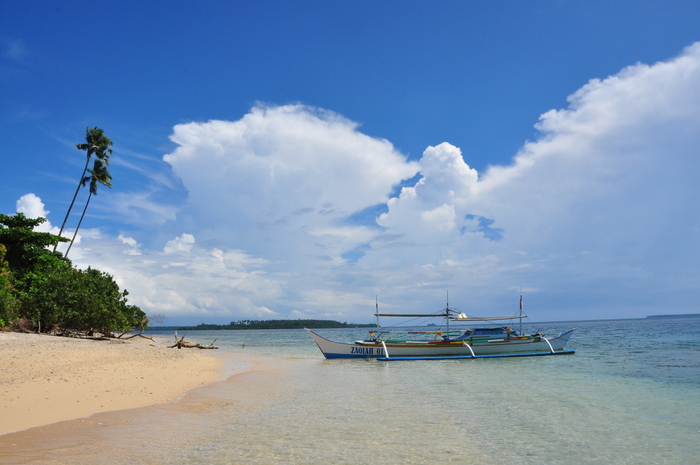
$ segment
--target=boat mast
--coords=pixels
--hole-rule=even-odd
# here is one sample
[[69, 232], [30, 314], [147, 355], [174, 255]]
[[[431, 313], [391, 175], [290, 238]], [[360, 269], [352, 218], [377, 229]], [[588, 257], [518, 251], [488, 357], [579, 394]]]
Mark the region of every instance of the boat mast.
[[450, 338], [450, 334], [449, 321], [450, 321], [449, 314], [449, 291], [447, 291], [446, 307], [445, 312], [446, 326], [447, 336], [447, 340], [451, 339]]
[[377, 330], [381, 329], [380, 328], [380, 324], [378, 308], [378, 297], [379, 296], [375, 295], [375, 315]]
[[523, 301], [522, 288], [520, 294], [519, 312], [519, 316], [521, 317], [519, 320], [519, 336], [522, 336], [522, 321], [523, 305]]

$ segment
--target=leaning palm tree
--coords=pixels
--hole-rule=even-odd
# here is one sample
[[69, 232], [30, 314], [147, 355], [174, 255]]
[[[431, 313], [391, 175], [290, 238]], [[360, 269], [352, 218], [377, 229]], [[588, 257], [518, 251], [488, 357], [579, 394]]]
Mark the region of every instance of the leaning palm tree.
[[94, 162], [93, 169], [87, 171], [90, 175], [82, 178], [80, 186], [84, 186], [89, 180], [89, 194], [78, 224], [68, 247], [64, 255], [67, 256], [75, 240], [90, 201], [93, 194], [97, 196], [97, 188], [98, 184], [101, 184], [111, 188], [112, 186], [111, 182], [112, 178], [110, 173], [101, 159], [97, 158]]
[[[89, 163], [92, 155], [95, 154], [97, 159], [101, 161], [103, 165], [108, 165], [108, 159], [112, 152], [109, 147], [113, 145], [112, 141], [104, 135], [104, 131], [95, 126], [93, 129], [86, 128], [86, 143], [80, 144], [76, 144], [76, 148], [86, 151], [86, 163], [77, 188], [64, 219], [58, 235], [61, 236], [80, 189], [87, 182], [85, 174], [88, 170]], [[57, 243], [52, 250], [56, 251]], [[88, 181], [92, 177], [87, 177]]]

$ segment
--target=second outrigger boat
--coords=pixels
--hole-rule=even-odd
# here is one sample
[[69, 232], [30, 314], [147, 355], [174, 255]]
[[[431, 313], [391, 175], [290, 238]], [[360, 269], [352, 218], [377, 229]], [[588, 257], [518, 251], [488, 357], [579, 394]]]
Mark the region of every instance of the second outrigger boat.
[[[506, 326], [468, 328], [464, 330], [450, 331], [449, 325], [450, 321], [459, 322], [469, 321], [474, 322], [513, 320], [521, 320], [528, 317], [522, 314], [522, 295], [520, 305], [520, 314], [506, 317], [473, 317], [449, 308], [449, 304], [441, 312], [429, 314], [380, 314], [376, 309], [377, 331], [370, 331], [368, 339], [351, 342], [334, 341], [323, 337], [311, 330], [307, 329], [323, 354], [327, 358], [376, 358], [380, 360], [405, 360], [451, 358], [474, 358], [574, 354], [574, 350], [564, 350], [574, 328], [550, 338], [538, 332], [533, 334], [522, 334], [522, 323], [518, 332]], [[386, 332], [380, 331], [379, 317], [428, 318], [443, 317], [446, 324], [446, 331], [408, 331], [410, 335], [420, 334], [429, 337], [405, 339], [395, 339], [385, 338]]]

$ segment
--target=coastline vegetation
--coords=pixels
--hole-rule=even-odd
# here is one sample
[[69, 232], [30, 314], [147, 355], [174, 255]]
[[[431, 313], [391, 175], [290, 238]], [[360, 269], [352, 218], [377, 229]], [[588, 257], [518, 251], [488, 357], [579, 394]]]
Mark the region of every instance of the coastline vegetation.
[[330, 320], [304, 319], [299, 319], [295, 320], [241, 320], [236, 322], [232, 322], [226, 325], [208, 324], [203, 323], [196, 326], [192, 326], [178, 327], [179, 330], [230, 330], [263, 329], [292, 329], [315, 328], [346, 328], [373, 327], [375, 324], [356, 324], [341, 322]]
[[69, 240], [49, 233], [33, 231], [35, 227], [45, 222], [45, 218], [32, 219], [19, 212], [13, 216], [0, 214], [0, 328], [12, 327], [17, 330], [70, 334], [83, 333], [91, 336], [96, 334], [109, 335], [116, 331], [125, 333], [147, 325], [148, 320], [144, 312], [137, 307], [127, 303], [127, 290], [121, 291], [111, 275], [95, 269], [82, 270], [75, 268], [63, 254], [51, 251], [50, 247]]
[[[87, 160], [76, 191], [58, 235], [35, 231], [36, 227], [46, 222], [45, 218], [28, 218], [22, 212], [12, 216], [0, 214], [0, 329], [11, 327], [16, 330], [47, 332], [70, 335], [82, 334], [112, 336], [114, 331], [124, 333], [148, 326], [148, 319], [141, 309], [127, 303], [127, 290], [121, 291], [111, 275], [93, 268], [81, 270], [73, 266], [66, 254], [55, 250], [60, 242], [69, 242], [72, 246], [92, 195], [96, 195], [98, 183], [110, 187], [112, 178], [107, 168], [112, 143], [99, 128], [86, 129], [86, 142], [75, 146], [87, 152]], [[61, 236], [80, 188], [89, 183], [90, 192], [72, 240]], [[92, 155], [96, 156], [92, 169], [87, 169]]]
[[656, 315], [650, 315], [645, 318], [652, 318], [650, 319], [657, 318], [700, 318], [700, 313], [693, 313], [691, 314], [678, 314]]

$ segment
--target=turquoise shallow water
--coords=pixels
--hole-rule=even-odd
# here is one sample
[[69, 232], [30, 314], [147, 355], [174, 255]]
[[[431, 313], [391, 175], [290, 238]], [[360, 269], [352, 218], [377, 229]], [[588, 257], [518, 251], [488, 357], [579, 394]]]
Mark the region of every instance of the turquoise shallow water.
[[[578, 327], [568, 346], [578, 353], [567, 356], [503, 359], [379, 362], [375, 360], [325, 360], [305, 331], [239, 331], [187, 332], [187, 339], [208, 344], [215, 336], [222, 352], [233, 358], [245, 355], [264, 360], [246, 373], [194, 392], [175, 404], [93, 417], [87, 420], [34, 430], [33, 452], [22, 454], [22, 463], [95, 463], [95, 456], [103, 463], [194, 464], [349, 463], [421, 464], [446, 462], [508, 464], [661, 464], [698, 463], [700, 446], [700, 318], [679, 318], [534, 324], [534, 328], [552, 335], [571, 327]], [[367, 330], [322, 330], [318, 332], [337, 340], [364, 338]]]

